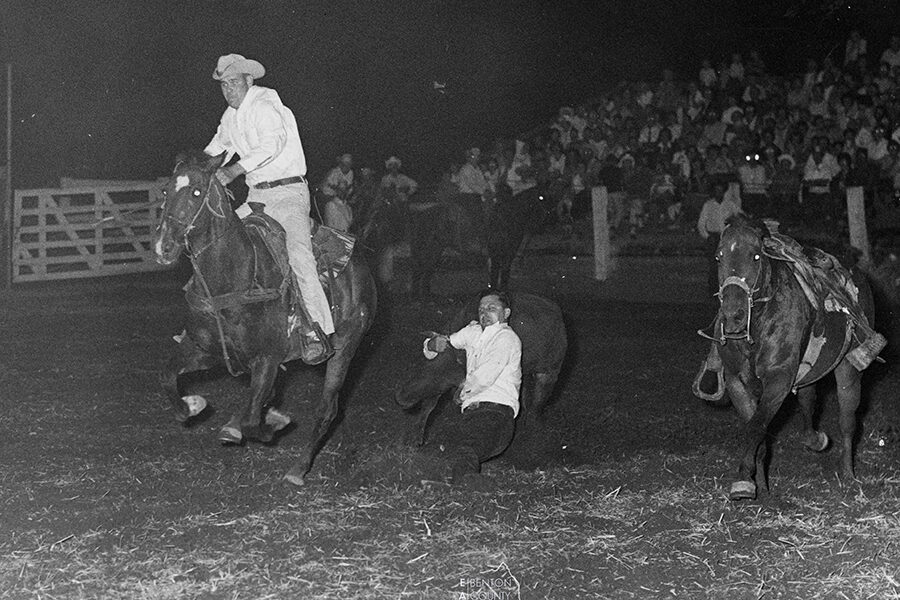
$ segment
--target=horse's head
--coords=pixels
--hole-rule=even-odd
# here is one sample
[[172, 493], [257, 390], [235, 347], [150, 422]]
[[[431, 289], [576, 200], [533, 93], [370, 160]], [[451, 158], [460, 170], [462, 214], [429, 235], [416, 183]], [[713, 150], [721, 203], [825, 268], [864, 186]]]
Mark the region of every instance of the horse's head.
[[760, 295], [760, 290], [768, 280], [768, 260], [763, 251], [764, 238], [769, 235], [765, 225], [739, 216], [731, 219], [723, 232], [716, 253], [718, 263], [719, 299], [721, 304], [720, 311], [723, 337], [736, 339], [743, 338], [750, 339], [750, 322], [751, 310], [755, 303], [765, 301]]
[[[213, 215], [223, 218], [222, 199], [225, 194], [214, 174], [224, 161], [225, 154], [213, 157], [200, 153], [193, 153], [189, 155], [180, 154], [176, 160], [176, 164], [172, 174], [163, 191], [164, 202], [161, 220], [157, 229], [154, 247], [157, 262], [166, 265], [173, 264], [188, 242], [188, 235], [192, 230], [200, 225], [205, 207]], [[218, 199], [214, 202], [210, 201], [210, 192]]]

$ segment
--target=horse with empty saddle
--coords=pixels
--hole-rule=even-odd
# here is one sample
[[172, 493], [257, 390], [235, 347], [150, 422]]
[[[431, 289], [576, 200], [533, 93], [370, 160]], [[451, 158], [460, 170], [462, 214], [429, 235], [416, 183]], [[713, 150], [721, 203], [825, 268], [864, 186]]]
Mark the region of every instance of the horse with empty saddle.
[[886, 344], [885, 338], [872, 329], [874, 308], [870, 289], [862, 272], [846, 270], [836, 258], [816, 248], [805, 248], [789, 237], [778, 233], [774, 223], [750, 220], [740, 215], [731, 219], [723, 232], [717, 251], [720, 308], [711, 327], [698, 333], [712, 340], [710, 351], [693, 384], [694, 393], [709, 402], [719, 402], [726, 393], [744, 421], [743, 444], [737, 479], [730, 487], [731, 500], [755, 499], [758, 490], [768, 490], [765, 467], [768, 450], [766, 442], [769, 424], [790, 392], [796, 392], [803, 419], [803, 444], [813, 451], [823, 451], [829, 444], [828, 436], [813, 426], [815, 383], [833, 371], [836, 378], [842, 442], [841, 475], [851, 480], [854, 476], [853, 447], [861, 389], [861, 375]]
[[[163, 375], [163, 386], [178, 421], [187, 423], [207, 406], [200, 396], [181, 396], [178, 376], [224, 364], [233, 376], [250, 373], [250, 395], [243, 407], [220, 430], [220, 440], [225, 443], [239, 443], [248, 438], [268, 443], [291, 419], [273, 406], [275, 379], [282, 364], [304, 357], [304, 338], [295, 324], [305, 316], [287, 256], [282, 227], [257, 207], [242, 223], [230, 204], [230, 194], [214, 175], [224, 158], [195, 153], [180, 156], [165, 190], [165, 204], [155, 240], [156, 259], [163, 264], [173, 264], [184, 250], [192, 262], [193, 275], [184, 289], [189, 309], [188, 322]], [[301, 485], [338, 411], [338, 396], [361, 340], [372, 323], [377, 303], [375, 284], [366, 262], [353, 253], [346, 236], [339, 236], [325, 228], [316, 229], [312, 240], [322, 282], [329, 298], [336, 331], [330, 339], [335, 353], [327, 360], [324, 386], [316, 411], [312, 435], [298, 459], [284, 477], [290, 482]]]

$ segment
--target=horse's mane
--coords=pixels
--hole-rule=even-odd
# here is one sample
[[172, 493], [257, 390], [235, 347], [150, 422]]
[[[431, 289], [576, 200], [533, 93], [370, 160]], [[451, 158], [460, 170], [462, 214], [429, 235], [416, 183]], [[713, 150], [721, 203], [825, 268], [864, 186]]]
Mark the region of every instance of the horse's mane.
[[213, 157], [207, 154], [202, 150], [194, 148], [179, 152], [175, 161], [175, 169], [184, 166], [200, 166], [206, 168]]

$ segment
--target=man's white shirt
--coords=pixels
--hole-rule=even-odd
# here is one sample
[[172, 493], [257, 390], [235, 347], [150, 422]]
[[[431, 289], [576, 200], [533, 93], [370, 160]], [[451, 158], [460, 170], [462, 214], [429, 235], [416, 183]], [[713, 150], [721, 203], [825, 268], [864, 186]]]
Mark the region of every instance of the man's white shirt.
[[227, 151], [226, 163], [236, 152], [240, 157], [239, 163], [246, 172], [247, 186], [252, 186], [265, 181], [271, 181], [300, 175], [305, 176], [307, 167], [295, 117], [291, 110], [284, 106], [275, 90], [254, 85], [249, 88], [245, 97], [237, 110], [229, 106], [224, 112], [216, 133], [205, 149], [205, 153], [215, 156]]
[[[463, 410], [474, 403], [491, 402], [511, 406], [516, 417], [519, 411], [519, 392], [522, 378], [521, 367], [521, 342], [518, 336], [507, 323], [497, 323], [482, 329], [478, 321], [472, 321], [469, 325], [450, 335], [450, 345], [454, 348], [466, 351], [466, 377], [460, 397]], [[433, 359], [438, 353], [428, 350], [427, 339], [423, 350], [426, 358]]]

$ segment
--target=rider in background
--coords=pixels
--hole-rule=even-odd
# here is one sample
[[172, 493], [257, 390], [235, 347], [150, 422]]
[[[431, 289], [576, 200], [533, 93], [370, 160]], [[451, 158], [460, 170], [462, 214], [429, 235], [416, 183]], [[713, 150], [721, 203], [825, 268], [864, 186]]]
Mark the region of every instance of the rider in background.
[[265, 213], [281, 224], [285, 231], [289, 263], [297, 278], [302, 299], [313, 322], [303, 324], [309, 359], [320, 362], [328, 357], [330, 345], [319, 334], [327, 336], [335, 331], [329, 304], [319, 280], [310, 238], [310, 195], [306, 178], [306, 162], [294, 114], [283, 103], [275, 90], [254, 85], [255, 80], [264, 76], [266, 70], [260, 63], [237, 54], [229, 54], [220, 57], [212, 77], [219, 82], [228, 105], [222, 117], [216, 133], [205, 149], [206, 153], [213, 156], [228, 153], [224, 165], [237, 153], [241, 159], [218, 170], [217, 177], [225, 186], [240, 175], [246, 175], [246, 182], [249, 189], [247, 202], [235, 210], [240, 219], [251, 213], [249, 203], [254, 202], [263, 205]]
[[339, 197], [346, 201], [350, 196], [353, 191], [354, 185], [353, 159], [351, 154], [346, 153], [338, 157], [338, 164], [329, 171], [319, 188], [324, 197], [326, 202], [334, 197]]
[[393, 280], [394, 274], [394, 257], [399, 245], [405, 237], [406, 231], [406, 211], [409, 200], [418, 190], [418, 184], [405, 174], [399, 173], [403, 162], [395, 156], [391, 156], [385, 162], [387, 173], [382, 177], [377, 194], [380, 217], [384, 224], [385, 231], [378, 248], [377, 271], [378, 280], [382, 283], [387, 283]]
[[[475, 146], [466, 150], [465, 161], [461, 166], [455, 176], [455, 182], [458, 188], [457, 200], [467, 221], [461, 224], [460, 230], [469, 227], [469, 241], [477, 241], [478, 251], [484, 246], [484, 201], [494, 196], [480, 163], [481, 157], [481, 150]], [[474, 250], [475, 244], [471, 244]], [[460, 247], [460, 251], [466, 248]]]

